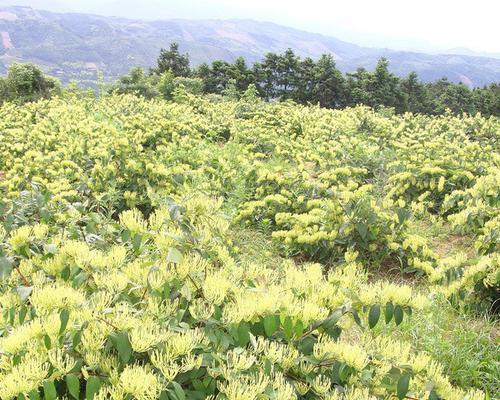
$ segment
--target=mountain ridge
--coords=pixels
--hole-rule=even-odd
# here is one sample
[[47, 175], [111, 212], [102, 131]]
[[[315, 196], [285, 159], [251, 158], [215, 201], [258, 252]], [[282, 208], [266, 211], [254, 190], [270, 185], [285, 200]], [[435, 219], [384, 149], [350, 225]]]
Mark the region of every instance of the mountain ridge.
[[445, 54], [429, 54], [416, 52], [364, 47], [334, 37], [283, 26], [274, 22], [256, 21], [249, 19], [214, 19], [196, 20], [177, 18], [148, 21], [137, 19], [68, 12], [62, 13], [40, 10], [24, 6], [4, 6], [0, 4], [0, 72], [5, 72], [11, 62], [33, 62], [39, 64], [49, 73], [59, 78], [64, 82], [74, 79], [84, 82], [95, 80], [99, 69], [108, 81], [127, 72], [131, 67], [140, 66], [147, 68], [153, 66], [160, 49], [167, 47], [172, 40], [178, 42], [182, 51], [189, 53], [193, 66], [219, 59], [231, 62], [241, 55], [250, 63], [259, 60], [268, 52], [281, 52], [289, 48], [302, 57], [318, 58], [322, 53], [332, 53], [341, 71], [350, 72], [359, 67], [373, 68], [380, 56], [389, 59], [391, 70], [398, 75], [403, 76], [415, 70], [424, 81], [430, 81], [445, 77], [455, 82], [462, 82], [470, 86], [481, 86], [500, 80], [500, 60], [473, 55]]

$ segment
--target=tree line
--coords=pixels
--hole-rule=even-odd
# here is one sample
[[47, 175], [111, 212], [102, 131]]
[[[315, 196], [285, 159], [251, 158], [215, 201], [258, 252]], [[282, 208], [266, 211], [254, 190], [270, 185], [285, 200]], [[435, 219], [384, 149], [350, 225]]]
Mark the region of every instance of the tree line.
[[156, 95], [158, 90], [167, 99], [171, 94], [173, 89], [181, 84], [191, 91], [198, 94], [217, 94], [239, 97], [250, 87], [254, 87], [259, 96], [268, 101], [278, 101], [291, 100], [303, 104], [318, 104], [323, 107], [332, 108], [341, 108], [363, 104], [374, 108], [393, 107], [397, 113], [410, 112], [434, 115], [443, 113], [448, 109], [457, 114], [465, 112], [471, 114], [480, 112], [484, 115], [500, 115], [500, 86], [497, 82], [481, 88], [470, 89], [462, 83], [453, 83], [446, 78], [430, 83], [423, 83], [414, 71], [403, 79], [390, 72], [388, 60], [381, 58], [372, 72], [359, 67], [355, 72], [343, 74], [336, 66], [334, 58], [329, 54], [324, 54], [317, 60], [308, 57], [303, 59], [296, 55], [291, 48], [281, 54], [271, 53], [266, 54], [262, 61], [248, 65], [244, 58], [238, 58], [232, 63], [221, 60], [214, 61], [210, 64], [204, 63], [194, 69], [190, 68], [189, 55], [180, 53], [178, 45], [172, 42], [169, 49], [161, 49], [156, 66], [147, 73], [141, 69], [135, 69], [128, 75], [119, 79], [114, 89], [120, 92], [134, 91], [146, 95]]
[[45, 75], [42, 70], [33, 64], [23, 64], [15, 63], [10, 66], [8, 73], [6, 77], [0, 77], [0, 104], [7, 101], [21, 103], [19, 104], [38, 100], [44, 98], [49, 98], [56, 94], [61, 93], [61, 86], [58, 80], [52, 77]]
[[[195, 68], [191, 68], [188, 54], [182, 54], [177, 44], [173, 42], [169, 48], [161, 50], [155, 66], [148, 70], [134, 68], [126, 75], [120, 77], [106, 90], [117, 93], [133, 93], [149, 98], [161, 97], [170, 100], [178, 87], [193, 94], [212, 94], [240, 98], [248, 89], [267, 101], [279, 101], [292, 100], [301, 104], [316, 104], [329, 108], [341, 108], [363, 104], [374, 108], [391, 107], [398, 113], [408, 112], [435, 115], [450, 111], [455, 114], [480, 112], [484, 115], [500, 115], [500, 83], [493, 83], [485, 87], [471, 89], [461, 83], [456, 84], [445, 78], [429, 83], [422, 82], [414, 71], [403, 79], [390, 72], [388, 60], [381, 58], [372, 72], [360, 67], [354, 72], [344, 74], [337, 68], [334, 58], [328, 53], [316, 59], [298, 57], [291, 48], [281, 54], [269, 53], [260, 61], [249, 65], [243, 57], [238, 58], [232, 63], [220, 60], [202, 64]], [[10, 67], [7, 77], [0, 79], [0, 102], [9, 101], [25, 102], [49, 97], [61, 91], [61, 85], [53, 78], [45, 76], [41, 70], [32, 64], [15, 64]]]

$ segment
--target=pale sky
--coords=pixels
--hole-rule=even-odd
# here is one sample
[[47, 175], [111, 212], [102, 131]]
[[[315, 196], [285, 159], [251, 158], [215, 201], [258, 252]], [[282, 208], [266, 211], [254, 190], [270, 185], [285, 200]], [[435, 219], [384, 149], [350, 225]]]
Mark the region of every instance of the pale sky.
[[420, 0], [416, 1], [402, 0], [213, 0], [44, 0], [22, 1], [17, 2], [30, 3], [38, 6], [42, 4], [61, 4], [74, 11], [90, 12], [140, 18], [245, 18], [269, 21], [314, 32], [332, 35], [344, 40], [370, 46], [404, 49], [436, 50], [463, 47], [478, 51], [500, 53], [500, 0]]
[[380, 36], [375, 41], [387, 39], [387, 47], [395, 47], [408, 42], [418, 46], [421, 41], [423, 45], [442, 47], [466, 47], [479, 51], [500, 52], [500, 0], [476, 0], [472, 1], [456, 0], [421, 0], [417, 1], [399, 0], [304, 0], [300, 1], [290, 0], [255, 0], [251, 1], [211, 0], [212, 4], [244, 8], [249, 15], [256, 14], [260, 19], [267, 17], [272, 20], [317, 32], [331, 34], [339, 33], [359, 35], [369, 42], [372, 35]]

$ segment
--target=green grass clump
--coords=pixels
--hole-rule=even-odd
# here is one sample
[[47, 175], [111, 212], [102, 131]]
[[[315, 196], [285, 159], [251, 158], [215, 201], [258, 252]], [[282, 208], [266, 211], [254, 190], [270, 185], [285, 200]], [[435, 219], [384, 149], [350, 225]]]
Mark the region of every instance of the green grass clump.
[[402, 324], [401, 333], [402, 338], [410, 340], [416, 351], [424, 351], [440, 362], [445, 367], [445, 372], [453, 383], [462, 387], [475, 387], [485, 389], [494, 399], [500, 391], [500, 327], [497, 319], [487, 316], [479, 317], [475, 315], [461, 313], [453, 307], [444, 299], [438, 299], [427, 312], [414, 314], [411, 319]]

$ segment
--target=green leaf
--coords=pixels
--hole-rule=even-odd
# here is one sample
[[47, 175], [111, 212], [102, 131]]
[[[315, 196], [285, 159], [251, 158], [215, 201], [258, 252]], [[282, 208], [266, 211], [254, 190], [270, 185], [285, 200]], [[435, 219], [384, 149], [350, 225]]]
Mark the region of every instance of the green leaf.
[[139, 250], [141, 246], [142, 240], [142, 236], [138, 234], [134, 235], [132, 242], [134, 252], [137, 253]]
[[83, 332], [82, 330], [78, 330], [73, 337], [73, 348], [76, 348], [81, 341], [82, 336]]
[[343, 315], [343, 311], [339, 309], [337, 310], [336, 310], [328, 317], [323, 321], [323, 325], [328, 325], [333, 326], [331, 325], [336, 325], [337, 323]]
[[123, 363], [127, 363], [132, 355], [132, 350], [131, 346], [127, 332], [120, 332], [113, 335], [112, 339], [117, 350], [120, 358]]
[[125, 242], [129, 240], [130, 238], [130, 231], [126, 229], [122, 232], [121, 237], [124, 242]]
[[396, 211], [397, 213], [399, 225], [402, 225], [411, 215], [411, 213], [407, 210], [402, 208], [398, 208]]
[[434, 389], [430, 392], [428, 399], [429, 400], [440, 400], [439, 397]]
[[250, 327], [248, 323], [243, 321], [238, 325], [237, 331], [239, 344], [241, 347], [245, 347], [248, 343], [250, 340]]
[[72, 374], [68, 374], [65, 378], [66, 383], [68, 390], [68, 391], [72, 397], [78, 400], [79, 399], [80, 387], [80, 382], [77, 376], [76, 376]]
[[273, 363], [268, 359], [266, 359], [264, 365], [264, 372], [266, 375], [270, 375], [272, 370], [273, 370]]
[[68, 373], [78, 374], [81, 370], [83, 365], [83, 360], [79, 359], [77, 359], [73, 367]]
[[77, 275], [76, 274], [72, 280], [73, 284], [74, 287], [78, 287], [82, 285], [88, 278], [88, 274], [86, 272], [82, 270]]
[[44, 398], [46, 400], [56, 400], [57, 398], [57, 392], [54, 384], [53, 381], [47, 380], [45, 380], [43, 384]]
[[50, 350], [51, 348], [51, 340], [49, 336], [48, 335], [44, 335], [44, 344], [47, 350]]
[[342, 317], [343, 313], [344, 312], [340, 309], [334, 311], [331, 315], [321, 322], [319, 326], [322, 326], [325, 332], [330, 336], [334, 338], [338, 338], [340, 336], [341, 332], [341, 328], [337, 326], [338, 320]]
[[19, 322], [22, 324], [24, 321], [28, 310], [27, 308], [23, 306], [20, 310], [19, 313]]
[[293, 323], [290, 317], [288, 315], [283, 322], [282, 327], [283, 325], [283, 330], [285, 338], [288, 340], [286, 341], [290, 340], [293, 335]]
[[394, 316], [395, 322], [397, 326], [402, 323], [404, 312], [401, 306], [400, 305], [396, 305], [394, 309]]
[[203, 392], [205, 391], [205, 387], [202, 382], [201, 380], [197, 379], [193, 379], [191, 382], [195, 390]]
[[4, 256], [0, 256], [0, 280], [4, 279], [9, 277], [11, 273], [13, 268], [13, 264], [11, 260]]
[[93, 399], [95, 395], [99, 390], [101, 385], [101, 382], [99, 378], [95, 376], [90, 376], [87, 381], [86, 388], [86, 400], [93, 400]]
[[16, 313], [16, 309], [15, 307], [11, 307], [9, 310], [9, 321], [10, 325], [13, 325], [15, 321]]
[[412, 313], [412, 308], [409, 306], [407, 306], [404, 311], [408, 314], [409, 317], [411, 317]]
[[303, 336], [302, 335], [304, 331], [304, 325], [302, 321], [303, 320], [298, 320], [295, 325], [294, 330], [297, 337]]
[[33, 390], [29, 392], [29, 399], [32, 400], [39, 400], [40, 398], [39, 394], [37, 389], [33, 389]]
[[397, 386], [397, 397], [401, 400], [405, 398], [407, 393], [408, 393], [410, 379], [410, 375], [406, 374], [403, 374], [398, 381]]
[[12, 361], [12, 365], [14, 366], [18, 365], [21, 361], [21, 356], [20, 354], [16, 354], [18, 355], [13, 356]]
[[174, 247], [170, 248], [167, 257], [167, 261], [174, 263], [179, 264], [182, 262], [183, 258], [183, 256], [181, 252], [176, 248], [172, 248]]
[[160, 395], [159, 400], [169, 400], [168, 395], [166, 391], [162, 391], [162, 393]]
[[270, 337], [271, 336], [278, 330], [279, 326], [279, 318], [275, 315], [267, 315], [263, 320], [264, 329], [266, 334], [266, 336]]
[[334, 339], [338, 339], [340, 336], [342, 332], [342, 328], [340, 326], [336, 325], [327, 325], [329, 326], [325, 327], [325, 331], [328, 335]]
[[306, 337], [302, 339], [299, 343], [298, 347], [299, 351], [303, 353], [305, 355], [309, 355], [312, 353], [314, 346], [316, 343], [316, 339], [312, 336], [306, 336]]
[[353, 310], [351, 310], [351, 313], [357, 325], [362, 328], [363, 326], [361, 320], [357, 311]]
[[68, 265], [67, 267], [65, 267], [61, 273], [61, 278], [66, 281], [68, 281], [69, 278], [71, 273], [71, 269]]
[[341, 363], [340, 365], [339, 372], [339, 376], [341, 380], [342, 381], [346, 381], [346, 380], [349, 376], [350, 370], [349, 366], [344, 363]]
[[389, 301], [386, 305], [385, 310], [385, 321], [387, 324], [392, 320], [394, 313], [394, 305], [390, 302]]
[[21, 286], [20, 286], [16, 288], [16, 290], [17, 292], [22, 301], [25, 301], [29, 296], [33, 290], [33, 287]]
[[366, 241], [367, 234], [368, 230], [366, 224], [362, 223], [358, 223], [355, 227], [361, 237], [363, 241]]
[[184, 391], [181, 386], [177, 382], [173, 381], [172, 380], [172, 384], [174, 388], [174, 391], [176, 395], [179, 400], [184, 400], [186, 399]]
[[65, 330], [66, 329], [69, 318], [69, 310], [65, 309], [63, 309], [60, 313], [60, 326], [59, 335], [61, 335]]
[[380, 305], [378, 304], [374, 304], [370, 309], [368, 319], [370, 329], [371, 329], [376, 326], [379, 320], [381, 312]]

